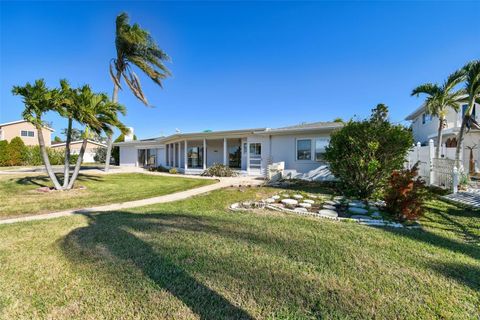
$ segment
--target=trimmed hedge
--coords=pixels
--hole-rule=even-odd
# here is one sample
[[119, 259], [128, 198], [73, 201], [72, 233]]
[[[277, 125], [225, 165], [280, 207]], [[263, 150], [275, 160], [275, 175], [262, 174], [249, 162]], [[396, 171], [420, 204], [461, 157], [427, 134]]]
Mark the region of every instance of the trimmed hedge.
[[[0, 141], [0, 166], [35, 166], [44, 165], [39, 146], [26, 146], [20, 138], [16, 137], [9, 143], [5, 140]], [[58, 150], [47, 147], [47, 151], [51, 165], [60, 165], [64, 164], [65, 154], [64, 150]], [[75, 164], [78, 158], [78, 155], [72, 154], [70, 158], [70, 164]]]

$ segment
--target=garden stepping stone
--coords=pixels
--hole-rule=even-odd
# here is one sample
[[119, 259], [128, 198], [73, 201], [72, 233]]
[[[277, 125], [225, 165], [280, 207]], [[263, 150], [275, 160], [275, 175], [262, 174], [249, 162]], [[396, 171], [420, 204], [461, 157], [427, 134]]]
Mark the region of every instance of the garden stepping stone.
[[323, 217], [332, 218], [336, 218], [338, 217], [338, 213], [336, 211], [328, 209], [323, 209], [319, 210], [318, 214]]
[[316, 202], [313, 200], [306, 199], [302, 201], [305, 203], [313, 204]]
[[353, 215], [349, 218], [355, 219], [370, 220], [371, 220], [371, 217], [367, 216], [359, 215]]
[[329, 204], [321, 206], [325, 209], [334, 210], [336, 209], [336, 207], [332, 205], [328, 205]]
[[339, 203], [338, 201], [326, 200], [324, 203], [328, 205], [333, 205], [331, 206], [338, 205]]
[[349, 210], [348, 211], [355, 214], [367, 214], [368, 212], [369, 211], [363, 208], [357, 207], [351, 207], [347, 209]]
[[356, 201], [352, 201], [348, 203], [348, 206], [351, 207], [355, 207], [364, 208], [365, 206], [366, 205], [361, 202]]
[[294, 196], [293, 194], [293, 198], [298, 199], [303, 199], [303, 196], [299, 194], [295, 194]]
[[312, 205], [309, 203], [299, 203], [298, 206], [305, 208], [311, 208]]
[[294, 206], [298, 204], [298, 201], [293, 199], [285, 199], [281, 200], [282, 203], [289, 206]]

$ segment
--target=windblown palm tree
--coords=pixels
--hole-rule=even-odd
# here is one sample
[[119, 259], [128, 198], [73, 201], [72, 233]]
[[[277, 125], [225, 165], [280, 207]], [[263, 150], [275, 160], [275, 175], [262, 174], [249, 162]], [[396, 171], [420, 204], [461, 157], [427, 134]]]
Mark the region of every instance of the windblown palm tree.
[[33, 85], [28, 83], [24, 86], [13, 86], [12, 94], [22, 96], [23, 102], [25, 106], [22, 116], [25, 120], [30, 122], [36, 127], [38, 140], [42, 158], [48, 175], [53, 184], [55, 189], [60, 190], [62, 188], [51, 166], [45, 144], [42, 127], [43, 123], [42, 116], [49, 111], [59, 111], [59, 92], [55, 89], [52, 90], [47, 87], [43, 79], [38, 79]]
[[460, 70], [451, 74], [443, 84], [441, 85], [430, 83], [423, 84], [413, 89], [411, 96], [416, 95], [417, 97], [421, 94], [425, 94], [427, 97], [425, 101], [425, 109], [427, 114], [438, 117], [439, 123], [437, 137], [437, 148], [436, 157], [440, 158], [441, 147], [442, 143], [442, 131], [446, 124], [446, 118], [449, 108], [459, 111], [459, 103], [464, 98], [465, 92], [463, 89], [455, 90], [456, 86], [460, 84], [464, 79], [465, 74], [464, 70]]
[[461, 126], [458, 138], [456, 151], [455, 158], [457, 166], [461, 165], [460, 164], [460, 154], [462, 150], [463, 141], [464, 137], [465, 129], [469, 129], [474, 126], [478, 128], [478, 124], [472, 116], [472, 112], [475, 105], [475, 103], [480, 104], [480, 60], [474, 60], [466, 65], [463, 69], [465, 73], [465, 92], [467, 95], [467, 100], [468, 106], [463, 117]]
[[[146, 105], [149, 104], [143, 92], [139, 78], [132, 68], [134, 65], [161, 87], [164, 79], [172, 74], [163, 63], [170, 60], [169, 56], [162, 50], [157, 45], [149, 33], [137, 24], [129, 25], [129, 18], [127, 13], [122, 13], [116, 17], [116, 36], [115, 43], [117, 54], [116, 59], [112, 59], [110, 63], [110, 75], [114, 83], [112, 102], [118, 102], [118, 90], [122, 89], [121, 82], [122, 78], [135, 96]], [[112, 145], [112, 136], [108, 135], [107, 152], [105, 167], [106, 172], [109, 168]]]
[[66, 188], [67, 189], [72, 189], [78, 176], [88, 140], [92, 134], [101, 135], [103, 132], [110, 136], [113, 132], [113, 128], [117, 128], [124, 134], [128, 133], [128, 129], [118, 118], [119, 113], [125, 116], [125, 107], [115, 102], [111, 102], [106, 94], [96, 94], [92, 92], [89, 86], [84, 86], [75, 90], [73, 97], [73, 102], [75, 106], [73, 114], [75, 120], [81, 124], [85, 125], [83, 140], [77, 161], [74, 170]]

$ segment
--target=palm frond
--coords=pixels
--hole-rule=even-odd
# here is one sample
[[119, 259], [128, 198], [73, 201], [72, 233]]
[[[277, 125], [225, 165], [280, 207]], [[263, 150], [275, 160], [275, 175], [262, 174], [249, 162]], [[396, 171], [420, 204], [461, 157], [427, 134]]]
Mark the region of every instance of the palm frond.
[[420, 85], [413, 89], [411, 95], [412, 96], [417, 95], [415, 96], [419, 96], [421, 94], [425, 94], [433, 96], [438, 94], [440, 91], [440, 87], [436, 84], [430, 83], [427, 83]]

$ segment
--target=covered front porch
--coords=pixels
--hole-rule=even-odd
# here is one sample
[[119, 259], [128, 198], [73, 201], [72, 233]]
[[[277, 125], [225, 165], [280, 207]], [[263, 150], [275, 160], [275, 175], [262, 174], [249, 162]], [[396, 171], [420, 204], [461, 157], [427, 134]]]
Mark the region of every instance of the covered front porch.
[[261, 162], [261, 147], [252, 144], [253, 148], [253, 152], [247, 152], [250, 147], [247, 137], [225, 137], [221, 138], [214, 137], [210, 138], [195, 138], [172, 141], [165, 144], [164, 163], [167, 168], [176, 168], [181, 172], [187, 174], [200, 174], [209, 167], [215, 164], [222, 164], [240, 172], [242, 174], [254, 174], [257, 169], [260, 174]]

